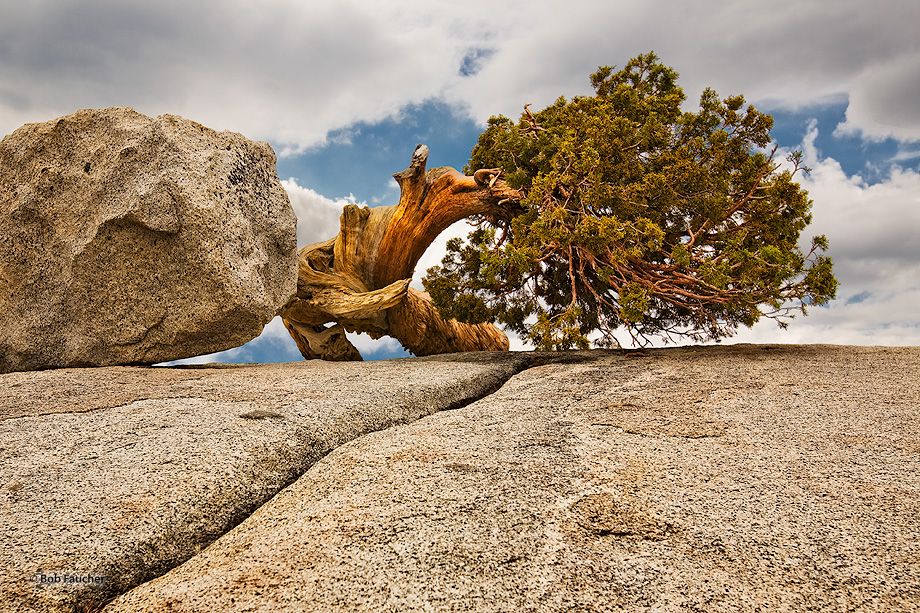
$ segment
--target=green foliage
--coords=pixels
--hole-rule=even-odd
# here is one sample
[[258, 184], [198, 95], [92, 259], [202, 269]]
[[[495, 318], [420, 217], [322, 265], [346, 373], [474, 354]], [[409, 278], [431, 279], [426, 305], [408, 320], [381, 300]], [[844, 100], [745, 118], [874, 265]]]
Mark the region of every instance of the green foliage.
[[523, 192], [522, 213], [500, 229], [481, 219], [467, 242], [452, 240], [441, 266], [430, 269], [424, 283], [441, 314], [470, 322], [499, 321], [545, 350], [588, 346], [589, 335], [602, 347], [617, 343], [613, 331], [624, 328], [635, 342], [647, 342], [650, 335], [687, 336], [699, 341], [731, 336], [740, 325], [751, 326], [762, 317], [773, 317], [783, 326], [793, 311], [834, 299], [837, 285], [824, 237], [815, 237], [807, 254], [798, 245], [801, 231], [810, 223], [811, 202], [793, 177], [802, 168], [800, 154], [792, 154], [785, 166], [775, 162], [769, 134], [773, 118], [745, 104], [742, 95], [720, 99], [712, 89], [703, 93], [697, 113], [680, 110], [685, 97], [677, 82], [677, 73], [650, 53], [631, 60], [622, 70], [602, 66], [591, 78], [595, 96], [562, 99], [534, 114], [526, 106], [518, 124], [502, 116], [493, 117], [471, 155], [467, 173], [483, 168], [501, 168], [503, 179]]

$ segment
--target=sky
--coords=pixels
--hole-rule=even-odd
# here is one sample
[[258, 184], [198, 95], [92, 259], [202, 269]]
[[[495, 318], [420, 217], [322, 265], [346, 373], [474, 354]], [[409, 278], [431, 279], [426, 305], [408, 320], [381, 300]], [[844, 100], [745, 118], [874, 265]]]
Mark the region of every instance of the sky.
[[[389, 205], [399, 200], [392, 174], [406, 168], [417, 143], [430, 146], [429, 166], [463, 167], [489, 116], [500, 114], [516, 119], [526, 103], [542, 109], [560, 96], [592, 95], [588, 76], [602, 65], [619, 66], [649, 50], [678, 71], [690, 111], [707, 85], [723, 96], [738, 94], [776, 119], [772, 135], [781, 152], [802, 150], [811, 172], [799, 179], [813, 201], [813, 221], [802, 237], [826, 234], [840, 287], [837, 300], [792, 321], [787, 331], [766, 320], [724, 342], [920, 345], [920, 36], [920, 2], [913, 0], [776, 0], [772, 2], [679, 0], [467, 0], [462, 3], [432, 0], [160, 0], [156, 3], [125, 0], [0, 0], [0, 137], [28, 122], [44, 121], [82, 109], [128, 105], [147, 115], [178, 114], [218, 130], [231, 130], [272, 145], [278, 157], [277, 169], [298, 217], [298, 241], [301, 246], [336, 235], [342, 204]], [[190, 361], [269, 362], [301, 359], [277, 317], [259, 338], [242, 347]], [[352, 338], [366, 360], [408, 356], [393, 339]], [[437, 240], [417, 268], [416, 287], [426, 268], [439, 263], [448, 236], [467, 234], [462, 221]], [[528, 349], [513, 337], [512, 349]]]

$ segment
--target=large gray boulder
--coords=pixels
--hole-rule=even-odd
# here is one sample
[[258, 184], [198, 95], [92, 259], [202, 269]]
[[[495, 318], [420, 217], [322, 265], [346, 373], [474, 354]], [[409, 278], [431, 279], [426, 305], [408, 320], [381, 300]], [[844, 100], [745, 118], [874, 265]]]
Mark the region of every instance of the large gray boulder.
[[0, 141], [0, 372], [57, 367], [161, 362], [231, 348], [253, 339], [294, 293], [296, 282], [296, 218], [275, 171], [275, 155], [269, 146], [230, 132], [217, 132], [180, 116], [164, 115], [152, 119], [124, 106], [100, 110], [84, 110], [55, 120], [23, 126]]

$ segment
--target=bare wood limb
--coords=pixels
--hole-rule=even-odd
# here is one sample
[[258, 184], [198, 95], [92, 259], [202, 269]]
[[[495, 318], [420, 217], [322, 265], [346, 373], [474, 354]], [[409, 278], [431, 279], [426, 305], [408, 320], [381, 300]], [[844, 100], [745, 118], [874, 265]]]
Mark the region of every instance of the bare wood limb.
[[[346, 205], [340, 218], [341, 228], [337, 237], [301, 249], [297, 294], [281, 314], [287, 328], [305, 357], [335, 360], [362, 358], [344, 336], [344, 330], [367, 333], [375, 338], [392, 335], [417, 356], [448, 352], [509, 349], [507, 337], [491, 324], [471, 325], [441, 318], [426, 294], [408, 287], [415, 267], [424, 252], [442, 231], [457, 221], [473, 216], [486, 216], [493, 219], [510, 219], [518, 211], [521, 194], [500, 180], [500, 170], [481, 170], [468, 177], [451, 168], [438, 168], [426, 172], [428, 148], [420, 144], [407, 169], [393, 175], [401, 187], [400, 201], [396, 206], [371, 208]], [[338, 325], [328, 328], [324, 325], [331, 322]]]
[[444, 353], [444, 347], [449, 347], [451, 352], [480, 351], [506, 351], [510, 348], [507, 336], [492, 324], [467, 324], [456, 321], [442, 319], [433, 305], [428, 294], [409, 287], [406, 299], [391, 311], [391, 322], [390, 335], [396, 338], [408, 349], [418, 356]]
[[284, 319], [285, 326], [291, 334], [305, 359], [323, 359], [329, 361], [359, 361], [363, 359], [355, 347], [347, 340], [344, 329], [340, 324], [327, 328], [321, 326], [308, 326]]

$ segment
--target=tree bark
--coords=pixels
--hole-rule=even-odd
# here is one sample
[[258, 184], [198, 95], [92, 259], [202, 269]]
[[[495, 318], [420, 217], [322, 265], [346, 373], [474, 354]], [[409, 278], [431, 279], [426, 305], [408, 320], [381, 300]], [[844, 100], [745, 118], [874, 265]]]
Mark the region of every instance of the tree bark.
[[306, 359], [318, 358], [337, 361], [362, 359], [358, 351], [345, 337], [344, 331], [365, 332], [375, 339], [387, 335], [398, 339], [406, 349], [419, 356], [462, 351], [508, 350], [507, 336], [492, 324], [468, 324], [441, 318], [426, 293], [408, 287], [418, 260], [440, 233], [456, 221], [473, 216], [484, 216], [493, 219], [510, 219], [519, 209], [521, 194], [502, 181], [497, 170], [480, 170], [470, 177], [446, 167], [425, 171], [429, 148], [419, 144], [408, 168], [393, 175], [400, 185], [401, 195], [398, 205], [372, 208], [346, 205], [341, 216], [341, 230], [336, 238], [301, 248], [296, 297], [282, 311], [283, 322]]

